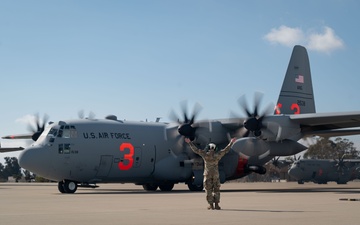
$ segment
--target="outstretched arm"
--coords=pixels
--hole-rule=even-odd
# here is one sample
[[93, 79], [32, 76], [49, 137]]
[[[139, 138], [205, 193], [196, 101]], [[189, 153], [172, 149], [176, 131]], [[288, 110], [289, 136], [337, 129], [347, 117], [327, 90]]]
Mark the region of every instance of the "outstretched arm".
[[188, 143], [192, 151], [197, 154], [201, 155], [201, 150], [196, 147], [195, 144], [193, 144], [189, 138], [185, 138], [185, 142]]
[[220, 152], [225, 154], [229, 152], [233, 144], [237, 139], [236, 138], [232, 138], [229, 143], [225, 148], [220, 151]]

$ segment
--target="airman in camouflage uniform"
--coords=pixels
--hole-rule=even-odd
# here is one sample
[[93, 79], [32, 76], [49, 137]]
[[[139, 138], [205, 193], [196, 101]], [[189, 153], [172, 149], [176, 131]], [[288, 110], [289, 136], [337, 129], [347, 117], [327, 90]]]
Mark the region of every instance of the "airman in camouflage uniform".
[[221, 209], [219, 205], [220, 199], [220, 180], [219, 175], [218, 164], [221, 159], [225, 154], [229, 152], [232, 146], [236, 139], [235, 138], [231, 139], [230, 143], [223, 149], [217, 152], [215, 151], [216, 145], [211, 143], [207, 146], [205, 150], [200, 150], [191, 142], [189, 138], [185, 138], [185, 142], [189, 144], [193, 152], [194, 152], [202, 157], [204, 161], [204, 186], [206, 193], [206, 199], [209, 204], [208, 209], [215, 209], [219, 210]]

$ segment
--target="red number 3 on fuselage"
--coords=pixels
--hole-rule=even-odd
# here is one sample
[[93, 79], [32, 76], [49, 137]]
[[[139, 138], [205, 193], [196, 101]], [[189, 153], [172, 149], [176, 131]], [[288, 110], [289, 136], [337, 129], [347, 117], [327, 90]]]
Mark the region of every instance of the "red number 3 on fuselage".
[[[133, 167], [134, 160], [133, 155], [134, 157], [134, 148], [132, 144], [130, 143], [122, 143], [120, 146], [120, 150], [121, 152], [127, 150], [130, 152], [125, 154], [124, 155], [124, 161], [119, 162], [118, 165], [119, 169], [122, 170], [128, 170]], [[127, 163], [123, 163], [126, 162], [127, 160]]]

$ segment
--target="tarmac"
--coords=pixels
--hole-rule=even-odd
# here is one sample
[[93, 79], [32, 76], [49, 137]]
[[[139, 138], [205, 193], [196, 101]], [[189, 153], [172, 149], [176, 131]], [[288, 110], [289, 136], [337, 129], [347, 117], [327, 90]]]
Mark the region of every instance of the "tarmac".
[[85, 224], [89, 225], [94, 224], [144, 224], [148, 225], [175, 224], [261, 224], [265, 225], [298, 224], [336, 225], [341, 224], [353, 225], [360, 224], [360, 182], [350, 182], [345, 185], [338, 185], [334, 183], [323, 185], [308, 183], [301, 185], [294, 182], [262, 183], [242, 183], [232, 182], [221, 185], [221, 210], [206, 210], [207, 204], [205, 198], [205, 192], [190, 192], [185, 184], [176, 184], [173, 191], [169, 192], [158, 191], [154, 192], [143, 191], [142, 186], [137, 186], [133, 184], [99, 184], [100, 188], [94, 189], [79, 188], [75, 194], [59, 194], [56, 183], [0, 183], [0, 225], [6, 225], [14, 224], [18, 225], [25, 224]]

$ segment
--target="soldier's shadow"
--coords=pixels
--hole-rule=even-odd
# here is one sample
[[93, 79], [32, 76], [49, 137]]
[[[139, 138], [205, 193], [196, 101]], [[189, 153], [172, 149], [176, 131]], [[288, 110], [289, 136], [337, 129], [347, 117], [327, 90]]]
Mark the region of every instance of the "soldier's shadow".
[[235, 212], [233, 211], [242, 212], [259, 212], [264, 213], [262, 212], [279, 213], [287, 213], [285, 212], [292, 213], [304, 213], [308, 211], [304, 211], [296, 210], [297, 211], [291, 210], [293, 211], [289, 210], [279, 210], [269, 209], [271, 210], [261, 209], [256, 210], [254, 209], [220, 209], [223, 211], [231, 211]]

